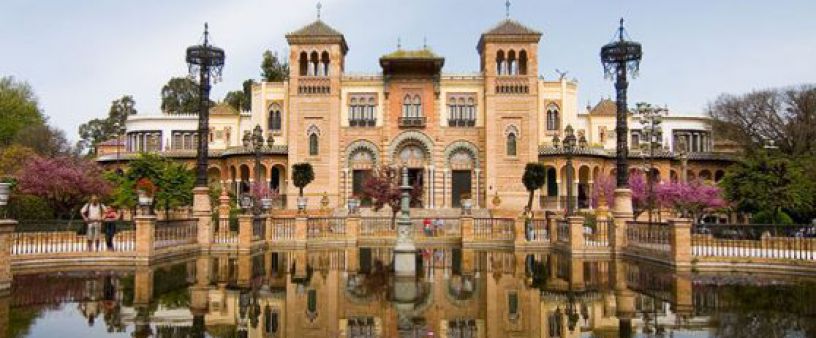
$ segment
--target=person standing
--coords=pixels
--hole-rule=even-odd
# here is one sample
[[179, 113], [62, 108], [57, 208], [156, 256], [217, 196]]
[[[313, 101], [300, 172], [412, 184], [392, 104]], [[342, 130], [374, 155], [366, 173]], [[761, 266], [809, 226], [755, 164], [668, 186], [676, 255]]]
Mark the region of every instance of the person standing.
[[105, 239], [107, 250], [112, 251], [114, 250], [113, 240], [115, 235], [117, 222], [120, 218], [120, 214], [114, 207], [108, 206], [106, 209], [104, 216], [104, 231]]
[[92, 195], [89, 202], [84, 205], [81, 210], [81, 215], [87, 226], [86, 234], [87, 238], [88, 250], [91, 251], [99, 249], [99, 237], [101, 230], [101, 224], [103, 220], [103, 215], [105, 207], [99, 200], [98, 195]]

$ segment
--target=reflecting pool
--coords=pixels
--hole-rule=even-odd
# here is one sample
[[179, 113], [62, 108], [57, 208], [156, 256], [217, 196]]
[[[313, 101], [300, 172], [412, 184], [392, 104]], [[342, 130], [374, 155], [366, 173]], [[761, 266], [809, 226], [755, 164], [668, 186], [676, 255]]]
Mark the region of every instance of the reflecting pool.
[[0, 329], [8, 337], [514, 337], [816, 337], [816, 278], [812, 276], [790, 276], [759, 273], [677, 271], [642, 261], [574, 257], [554, 253], [468, 250], [446, 248], [421, 250], [416, 259], [418, 271], [416, 278], [396, 278], [391, 270], [392, 250], [384, 248], [358, 248], [343, 250], [266, 251], [249, 254], [200, 255], [153, 265], [109, 268], [39, 269], [16, 273], [10, 294], [0, 297]]

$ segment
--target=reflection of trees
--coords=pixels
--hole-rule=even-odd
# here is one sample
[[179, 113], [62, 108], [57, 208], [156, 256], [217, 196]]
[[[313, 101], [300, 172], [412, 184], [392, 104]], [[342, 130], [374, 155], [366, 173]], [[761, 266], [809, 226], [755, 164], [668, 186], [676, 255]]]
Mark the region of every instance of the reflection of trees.
[[164, 307], [172, 309], [179, 308], [187, 308], [190, 304], [190, 293], [187, 289], [189, 282], [187, 278], [187, 264], [177, 264], [164, 269], [157, 269], [154, 273], [154, 301]]
[[702, 292], [713, 292], [717, 302], [712, 321], [717, 324], [715, 333], [721, 337], [770, 337], [797, 336], [801, 334], [805, 336], [812, 336], [816, 331], [816, 324], [812, 319], [816, 312], [816, 306], [813, 302], [816, 297], [816, 290], [813, 284], [783, 286], [775, 285], [755, 286], [740, 285], [722, 286], [716, 289], [700, 290]]
[[388, 268], [380, 260], [376, 260], [368, 273], [354, 275], [349, 277], [349, 281], [347, 285], [347, 291], [356, 297], [361, 298], [366, 298], [373, 296], [380, 300], [386, 299], [386, 296], [389, 282], [390, 272]]

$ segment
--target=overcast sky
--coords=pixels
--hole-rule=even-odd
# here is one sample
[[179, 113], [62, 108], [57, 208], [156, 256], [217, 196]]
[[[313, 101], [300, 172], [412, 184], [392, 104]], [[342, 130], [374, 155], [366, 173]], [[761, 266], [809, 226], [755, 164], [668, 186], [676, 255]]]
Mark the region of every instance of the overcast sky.
[[[243, 79], [259, 77], [259, 64], [263, 50], [287, 52], [284, 35], [316, 19], [316, 1], [286, 0], [228, 1], [219, 0], [171, 1], [119, 0], [115, 1], [3, 0], [0, 12], [0, 39], [3, 51], [0, 60], [0, 76], [11, 75], [32, 85], [46, 114], [75, 141], [78, 125], [92, 118], [106, 116], [111, 101], [126, 94], [134, 95], [139, 114], [158, 114], [160, 88], [170, 77], [185, 75], [184, 51], [187, 46], [199, 42], [205, 20], [209, 22], [214, 44], [225, 49], [227, 57], [223, 80], [213, 88], [213, 98], [220, 100], [227, 91], [238, 89]], [[668, 105], [674, 114], [701, 114], [707, 103], [722, 93], [740, 93], [756, 89], [816, 82], [816, 0], [688, 0], [678, 1], [628, 0], [513, 0], [511, 17], [543, 33], [539, 55], [539, 70], [545, 78], [556, 78], [555, 69], [570, 71], [567, 77], [578, 79], [580, 105], [613, 95], [612, 84], [604, 79], [598, 56], [599, 48], [611, 40], [620, 17], [625, 16], [630, 37], [643, 44], [644, 54], [640, 77], [630, 82], [630, 102], [643, 101]], [[420, 48], [424, 37], [433, 50], [446, 58], [445, 72], [477, 72], [479, 64], [475, 47], [480, 35], [505, 17], [505, 0], [322, 0], [322, 19], [345, 35], [351, 50], [347, 56], [347, 72], [379, 72], [378, 57], [396, 48], [398, 36], [404, 48]]]

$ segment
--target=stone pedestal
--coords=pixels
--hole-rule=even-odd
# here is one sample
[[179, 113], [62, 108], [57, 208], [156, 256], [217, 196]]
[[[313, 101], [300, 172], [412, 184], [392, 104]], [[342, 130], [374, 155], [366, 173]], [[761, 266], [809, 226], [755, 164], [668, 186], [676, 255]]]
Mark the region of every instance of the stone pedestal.
[[548, 230], [549, 240], [551, 244], [557, 242], [558, 238], [558, 227], [557, 225], [558, 215], [554, 214], [549, 214], [547, 217], [547, 224]]
[[584, 231], [583, 227], [584, 221], [584, 216], [570, 216], [566, 218], [568, 223], [570, 232], [569, 237], [570, 252], [574, 252], [583, 250], [585, 246], [584, 239]]
[[527, 221], [527, 217], [523, 214], [517, 217], [516, 217], [514, 222], [515, 242], [514, 240], [516, 246], [524, 245], [527, 241], [527, 229], [526, 225]]
[[154, 253], [155, 231], [156, 216], [152, 215], [140, 215], [134, 217], [134, 221], [136, 234], [135, 252], [138, 260], [143, 263], [148, 263]]
[[625, 189], [616, 189], [614, 192], [614, 204], [612, 212], [614, 220], [612, 227], [612, 238], [610, 238], [610, 243], [614, 254], [619, 254], [621, 253], [626, 244], [626, 223], [633, 220], [632, 192], [629, 188]]
[[239, 251], [246, 252], [250, 251], [253, 237], [253, 215], [239, 215], [239, 226], [238, 243], [238, 247]]
[[346, 219], [346, 236], [345, 236], [347, 244], [352, 245], [356, 245], [361, 221], [359, 214], [350, 214]]
[[212, 207], [211, 204], [208, 187], [195, 187], [193, 190], [193, 217], [197, 219], [197, 229], [198, 243], [201, 245], [202, 249], [208, 250], [213, 241]]
[[687, 218], [669, 220], [669, 226], [672, 232], [671, 237], [671, 254], [672, 264], [676, 266], [679, 269], [690, 269], [691, 265], [691, 230], [692, 220]]
[[474, 218], [470, 215], [463, 215], [460, 220], [461, 233], [462, 243], [470, 243], [474, 241]]
[[294, 242], [295, 246], [300, 247], [305, 247], [307, 239], [307, 233], [308, 219], [305, 214], [298, 214], [295, 220]]
[[5, 219], [0, 221], [0, 295], [2, 295], [10, 288], [12, 280], [11, 263], [11, 251], [12, 241], [11, 237], [17, 225], [17, 221], [13, 220]]

